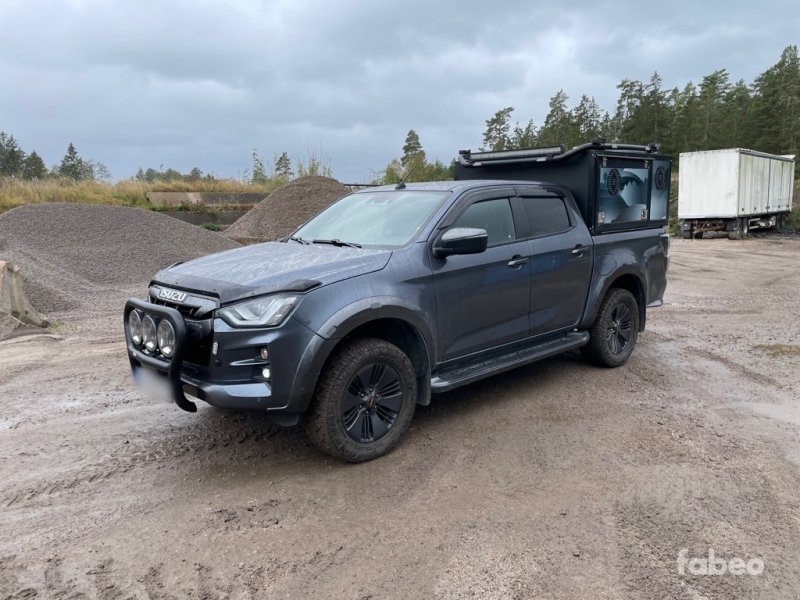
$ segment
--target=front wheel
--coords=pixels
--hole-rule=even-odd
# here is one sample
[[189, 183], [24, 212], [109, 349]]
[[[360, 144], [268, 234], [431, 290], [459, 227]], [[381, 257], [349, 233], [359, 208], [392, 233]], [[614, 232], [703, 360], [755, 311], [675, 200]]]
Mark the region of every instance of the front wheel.
[[416, 376], [410, 360], [399, 348], [384, 340], [369, 338], [355, 341], [340, 349], [327, 366], [321, 377], [307, 422], [306, 431], [312, 442], [324, 452], [349, 462], [362, 462], [382, 456], [395, 447], [411, 422], [416, 402]]
[[601, 305], [595, 322], [589, 330], [590, 340], [588, 344], [582, 348], [583, 355], [591, 362], [600, 366], [612, 368], [623, 365], [629, 359], [638, 338], [639, 324], [639, 314], [638, 305], [633, 295], [628, 290], [620, 288], [612, 288], [607, 294]]

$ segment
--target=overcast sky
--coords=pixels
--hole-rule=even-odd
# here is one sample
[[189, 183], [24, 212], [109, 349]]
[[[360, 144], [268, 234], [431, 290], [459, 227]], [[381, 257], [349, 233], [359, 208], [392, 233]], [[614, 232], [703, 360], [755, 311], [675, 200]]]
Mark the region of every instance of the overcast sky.
[[268, 165], [280, 151], [304, 160], [311, 151], [326, 156], [336, 177], [347, 182], [365, 181], [400, 154], [406, 131], [415, 128], [429, 157], [449, 161], [459, 149], [480, 146], [485, 120], [503, 106], [514, 106], [514, 119], [542, 124], [550, 97], [562, 87], [575, 104], [583, 92], [595, 96], [602, 109], [614, 108], [618, 84], [622, 78], [648, 79], [654, 70], [661, 72], [667, 89], [723, 68], [748, 82], [777, 61], [782, 49], [800, 38], [800, 12], [796, 0], [768, 1], [683, 2], [602, 1], [582, 2], [386, 0], [229, 0], [225, 2], [198, 0], [0, 0], [0, 130], [13, 134], [26, 151], [37, 150], [50, 166], [60, 160], [71, 141], [82, 157], [106, 163], [115, 178], [129, 177], [140, 167], [172, 167], [186, 172], [194, 166], [222, 177], [235, 176], [250, 167], [252, 149], [256, 147]]

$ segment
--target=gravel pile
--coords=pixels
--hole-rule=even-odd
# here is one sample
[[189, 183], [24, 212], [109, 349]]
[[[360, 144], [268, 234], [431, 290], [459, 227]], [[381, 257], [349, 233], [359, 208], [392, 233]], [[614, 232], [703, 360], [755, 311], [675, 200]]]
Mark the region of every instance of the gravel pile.
[[0, 215], [0, 259], [19, 265], [24, 278], [23, 286], [32, 306], [47, 315], [75, 311], [92, 313], [121, 310], [125, 298], [133, 293], [141, 296], [153, 275], [159, 270], [173, 263], [232, 248], [239, 245], [221, 235], [158, 213], [140, 209], [67, 203], [45, 203], [18, 207]]
[[307, 176], [295, 180], [277, 189], [224, 231], [224, 235], [234, 239], [252, 241], [268, 241], [287, 236], [311, 217], [328, 206], [334, 201], [349, 193], [349, 189], [334, 179], [317, 176]]

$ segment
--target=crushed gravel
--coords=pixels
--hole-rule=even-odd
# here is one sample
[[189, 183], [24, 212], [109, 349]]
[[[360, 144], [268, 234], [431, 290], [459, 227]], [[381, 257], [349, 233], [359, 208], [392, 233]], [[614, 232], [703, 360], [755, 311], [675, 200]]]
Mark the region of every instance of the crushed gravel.
[[224, 235], [233, 239], [251, 241], [268, 241], [287, 236], [303, 223], [338, 199], [351, 192], [348, 188], [332, 178], [316, 176], [307, 176], [295, 180], [277, 189], [225, 230]]
[[43, 203], [18, 207], [0, 215], [0, 259], [20, 265], [26, 293], [33, 306], [45, 314], [61, 314], [73, 311], [96, 313], [121, 310], [121, 304], [134, 290], [141, 295], [152, 277], [157, 271], [173, 263], [236, 247], [237, 243], [221, 235], [158, 213], [141, 209], [68, 203]]

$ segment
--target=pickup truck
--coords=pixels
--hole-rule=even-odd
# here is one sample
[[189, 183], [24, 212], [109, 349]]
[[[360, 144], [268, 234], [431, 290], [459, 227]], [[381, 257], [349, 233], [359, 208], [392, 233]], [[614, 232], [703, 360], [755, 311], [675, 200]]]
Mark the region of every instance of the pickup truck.
[[455, 181], [399, 184], [360, 190], [337, 201], [283, 240], [238, 248], [169, 267], [155, 275], [146, 300], [130, 298], [123, 309], [127, 350], [136, 381], [192, 413], [197, 399], [221, 408], [262, 411], [280, 425], [304, 424], [311, 440], [322, 450], [345, 461], [358, 462], [378, 457], [393, 449], [409, 426], [416, 405], [428, 405], [433, 395], [566, 351], [579, 349], [591, 363], [617, 368], [627, 361], [646, 322], [647, 308], [660, 305], [666, 285], [669, 240], [665, 232], [670, 161], [653, 146], [613, 146], [599, 140], [565, 152], [562, 147], [506, 152], [460, 152]]

